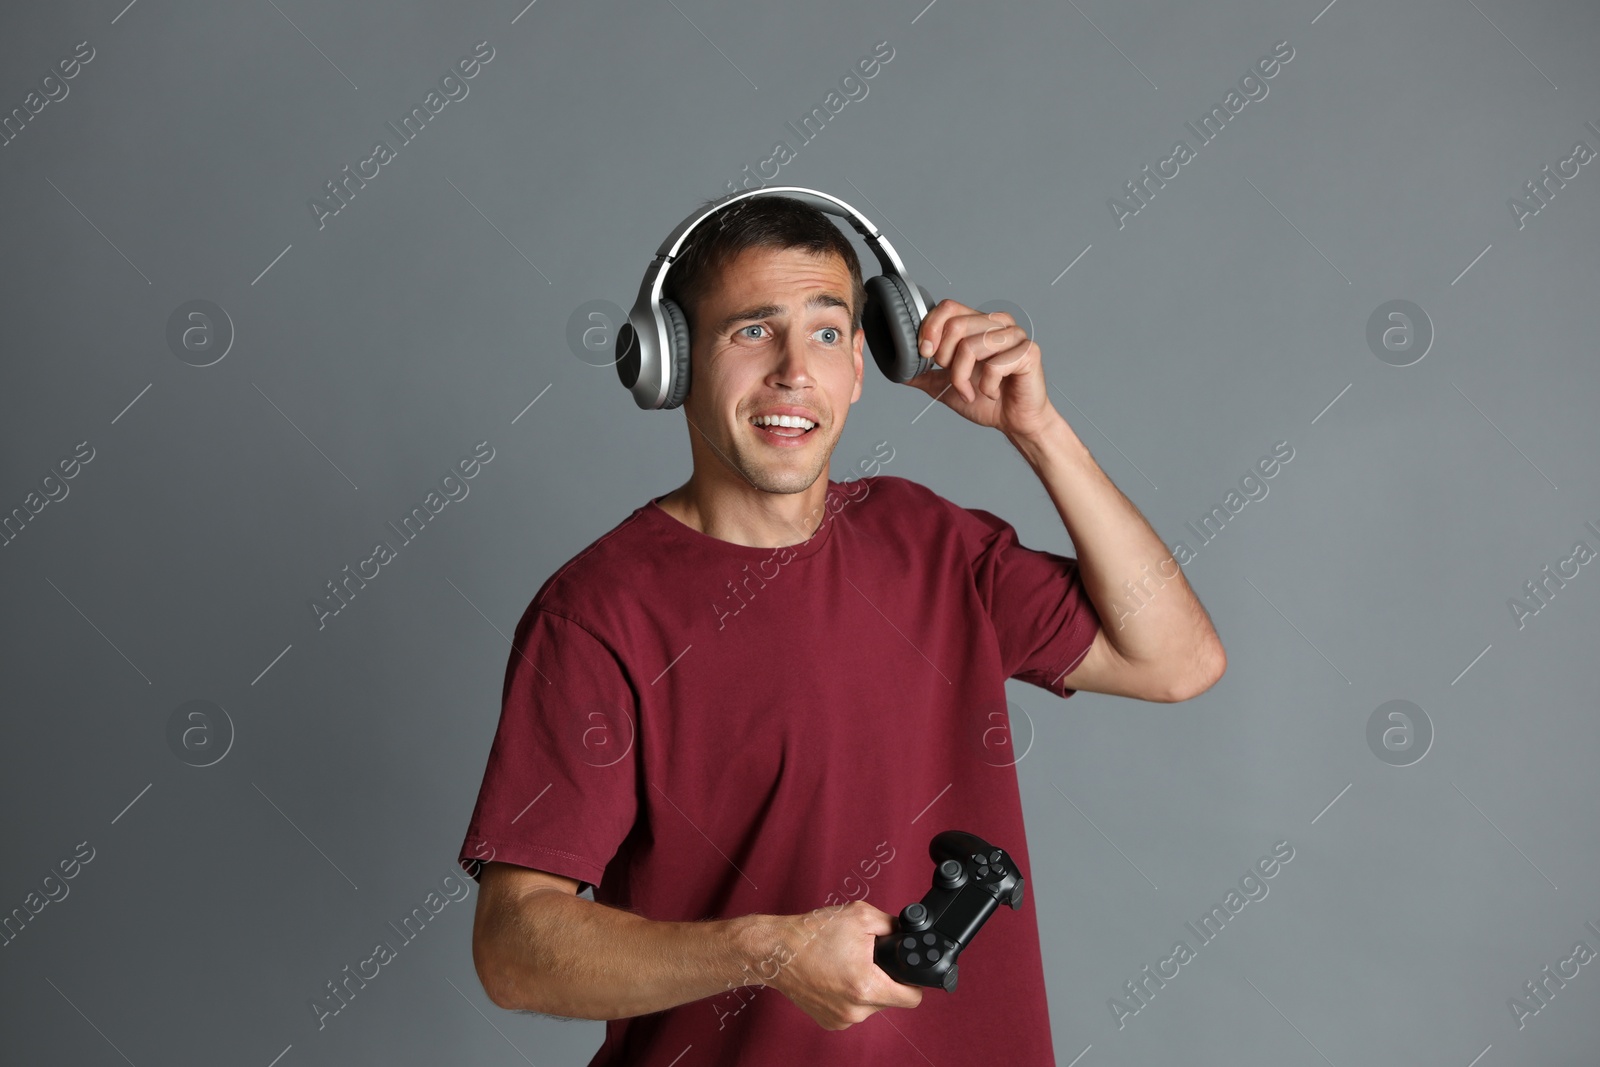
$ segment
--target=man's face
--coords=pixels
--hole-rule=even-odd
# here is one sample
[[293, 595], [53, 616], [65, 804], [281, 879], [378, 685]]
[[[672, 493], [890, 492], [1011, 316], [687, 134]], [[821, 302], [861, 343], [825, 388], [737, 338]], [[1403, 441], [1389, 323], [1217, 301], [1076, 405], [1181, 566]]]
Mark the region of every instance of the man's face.
[[[684, 403], [696, 451], [709, 438], [708, 462], [729, 465], [750, 484], [766, 493], [802, 493], [828, 470], [829, 459], [843, 429], [849, 406], [861, 397], [864, 333], [852, 330], [852, 276], [841, 256], [815, 255], [799, 249], [750, 248], [727, 264], [716, 287], [706, 293], [697, 311], [692, 336], [691, 386]], [[751, 420], [778, 409], [793, 409], [817, 425], [803, 435], [785, 426], [760, 427]]]

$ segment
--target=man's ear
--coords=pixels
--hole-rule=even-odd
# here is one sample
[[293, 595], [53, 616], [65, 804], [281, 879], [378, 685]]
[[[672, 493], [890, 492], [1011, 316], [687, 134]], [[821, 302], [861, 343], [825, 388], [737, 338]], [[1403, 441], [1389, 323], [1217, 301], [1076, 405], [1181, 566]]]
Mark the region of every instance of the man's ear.
[[853, 348], [854, 352], [853, 357], [855, 376], [855, 383], [850, 403], [853, 404], [858, 401], [862, 394], [864, 365], [863, 360], [863, 347], [865, 339], [865, 331], [858, 327], [855, 331]]

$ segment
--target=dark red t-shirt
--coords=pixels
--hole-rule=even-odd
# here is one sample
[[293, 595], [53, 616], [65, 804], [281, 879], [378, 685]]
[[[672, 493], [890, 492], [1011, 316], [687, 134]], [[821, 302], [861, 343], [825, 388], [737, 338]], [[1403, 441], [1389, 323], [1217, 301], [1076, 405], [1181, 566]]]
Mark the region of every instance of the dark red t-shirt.
[[[650, 500], [546, 580], [515, 630], [497, 731], [459, 861], [470, 874], [487, 858], [563, 875], [594, 887], [594, 900], [663, 922], [720, 919], [753, 913], [797, 915], [857, 898], [893, 915], [931, 886], [930, 838], [946, 828], [969, 831], [1010, 852], [1026, 876], [1030, 870], [1003, 682], [1014, 677], [1070, 698], [1061, 677], [1080, 662], [1101, 624], [1070, 558], [1021, 546], [1012, 526], [987, 511], [959, 507], [912, 480], [882, 475], [828, 486], [827, 516], [810, 540], [778, 549], [736, 545], [693, 530]], [[916, 1009], [886, 1009], [843, 1031], [827, 1031], [772, 987], [749, 985], [650, 1015], [612, 1021], [591, 1066], [878, 1065], [935, 1062], [1039, 1067], [1054, 1063], [1033, 892], [1017, 911], [1001, 906], [961, 956], [958, 990], [926, 989]]]

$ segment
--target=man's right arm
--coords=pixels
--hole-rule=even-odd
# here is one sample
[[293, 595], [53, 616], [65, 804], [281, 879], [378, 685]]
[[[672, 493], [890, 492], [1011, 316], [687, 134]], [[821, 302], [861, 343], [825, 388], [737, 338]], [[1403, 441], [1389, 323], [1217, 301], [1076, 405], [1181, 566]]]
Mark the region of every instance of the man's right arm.
[[896, 983], [872, 963], [874, 936], [892, 930], [891, 917], [861, 900], [821, 910], [808, 916], [746, 915], [730, 919], [687, 922], [655, 921], [577, 896], [577, 880], [498, 861], [483, 866], [473, 934], [474, 966], [491, 1001], [501, 1008], [585, 1019], [616, 1019], [653, 1013], [747, 985], [772, 985], [826, 1029], [844, 1029], [884, 1007], [915, 1007], [921, 1000], [921, 988]]

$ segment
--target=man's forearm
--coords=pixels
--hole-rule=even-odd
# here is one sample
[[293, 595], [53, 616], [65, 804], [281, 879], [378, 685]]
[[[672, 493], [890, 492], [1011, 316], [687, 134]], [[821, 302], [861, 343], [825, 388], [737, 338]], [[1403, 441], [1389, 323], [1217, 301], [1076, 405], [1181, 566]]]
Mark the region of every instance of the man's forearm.
[[[1188, 584], [1171, 552], [1131, 501], [1106, 476], [1064, 418], [1056, 418], [1046, 430], [1030, 438], [1008, 437], [1042, 480], [1073, 542], [1084, 589], [1100, 616], [1106, 637], [1124, 658], [1184, 681], [1206, 674], [1220, 645], [1209, 617]], [[1130, 597], [1129, 582], [1140, 596]]]
[[493, 946], [493, 1000], [501, 1007], [583, 1019], [612, 1019], [644, 1015], [762, 981], [757, 965], [772, 952], [769, 917], [755, 915], [701, 922], [659, 922], [557, 890], [539, 890], [509, 904], [486, 941]]

